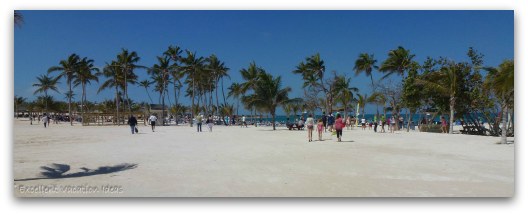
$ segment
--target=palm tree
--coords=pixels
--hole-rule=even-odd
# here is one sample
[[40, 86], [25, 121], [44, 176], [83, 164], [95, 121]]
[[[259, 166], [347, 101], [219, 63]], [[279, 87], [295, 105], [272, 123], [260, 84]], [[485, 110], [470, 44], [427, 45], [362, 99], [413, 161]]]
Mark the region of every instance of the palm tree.
[[358, 97], [358, 101], [357, 101], [362, 111], [362, 118], [365, 118], [365, 108], [367, 101], [367, 94], [366, 94], [363, 96], [359, 94], [357, 94]]
[[[66, 79], [68, 86], [69, 90], [67, 91], [72, 91], [72, 82], [74, 79], [78, 69], [80, 57], [79, 56], [75, 54], [71, 54], [68, 58], [67, 60], [62, 60], [59, 62], [59, 66], [54, 66], [48, 69], [48, 74], [52, 72], [57, 71], [61, 72], [57, 77], [59, 80], [62, 76]], [[71, 98], [68, 98], [68, 110], [70, 121], [70, 125], [73, 125], [73, 120], [71, 108]]]
[[120, 93], [119, 89], [123, 89], [124, 87], [124, 78], [123, 74], [119, 71], [119, 66], [117, 62], [113, 60], [110, 64], [106, 63], [106, 65], [103, 70], [99, 75], [100, 75], [104, 76], [107, 80], [101, 84], [99, 88], [97, 93], [98, 93], [105, 89], [110, 88], [114, 88], [115, 92], [115, 98], [116, 122], [119, 126], [120, 124], [119, 116], [120, 102]]
[[501, 130], [502, 130], [501, 137], [501, 144], [507, 144], [507, 124], [509, 107], [513, 108], [514, 94], [514, 64], [513, 60], [505, 60], [500, 64], [498, 68], [488, 67], [484, 68], [488, 73], [485, 83], [486, 88], [491, 90], [496, 95], [500, 102], [501, 112], [501, 119], [502, 123]]
[[174, 93], [175, 104], [178, 104], [179, 99], [181, 91], [181, 89], [183, 86], [182, 82], [181, 81], [185, 75], [185, 73], [183, 72], [181, 67], [177, 66], [175, 68], [171, 73], [173, 86], [175, 94]]
[[346, 119], [347, 115], [347, 106], [353, 99], [353, 92], [357, 93], [359, 90], [358, 88], [350, 86], [351, 79], [344, 76], [337, 76], [334, 81], [332, 89], [334, 91], [333, 93], [339, 101], [343, 104], [344, 108], [344, 116]]
[[21, 12], [16, 10], [14, 12], [14, 22], [15, 26], [21, 27], [21, 26], [24, 22], [24, 18]]
[[150, 100], [150, 101], [152, 105], [153, 101], [151, 97], [148, 89], [152, 83], [153, 82], [151, 82], [148, 80], [144, 80], [140, 82], [137, 84], [141, 87], [144, 87]]
[[[186, 50], [187, 57], [181, 60], [185, 65], [184, 69], [183, 70], [187, 76], [187, 80], [192, 83], [191, 84], [191, 119], [194, 118], [195, 113], [193, 112], [196, 110], [195, 105], [195, 95], [196, 91], [195, 80], [198, 74], [203, 70], [204, 65], [204, 58], [202, 57], [196, 57], [196, 53], [193, 53], [188, 50]], [[190, 124], [191, 128], [193, 126], [191, 122]]]
[[237, 101], [237, 106], [236, 111], [237, 117], [239, 114], [239, 109], [240, 97], [244, 95], [243, 88], [242, 89], [242, 84], [236, 83], [231, 83], [233, 84], [229, 87], [228, 88], [229, 92], [228, 93], [228, 98], [230, 97], [234, 97]]
[[[363, 53], [361, 53], [358, 58], [355, 62], [355, 65], [353, 69], [355, 71], [355, 75], [357, 76], [363, 72], [368, 76], [370, 76], [372, 88], [372, 92], [376, 92], [376, 86], [373, 81], [373, 78], [372, 73], [373, 69], [377, 69], [379, 68], [375, 65], [377, 61], [375, 59], [373, 54]], [[379, 108], [377, 104], [376, 105], [376, 112], [378, 118], [379, 116]]]
[[15, 116], [18, 120], [19, 117], [18, 116], [18, 108], [26, 103], [26, 98], [22, 97], [15, 96], [14, 98], [14, 102], [15, 108], [14, 106], [15, 112]]
[[183, 69], [179, 63], [183, 62], [182, 61], [182, 57], [181, 55], [182, 51], [180, 47], [178, 46], [172, 46], [172, 45], [167, 48], [169, 49], [163, 53], [166, 57], [167, 55], [173, 63], [171, 66], [173, 68], [170, 75], [171, 75], [173, 80], [172, 80], [174, 92], [175, 105], [179, 104], [178, 103], [179, 98], [180, 94], [180, 89], [182, 88], [182, 84], [180, 80], [182, 79], [185, 74], [184, 75]]
[[[166, 56], [162, 57], [157, 57], [158, 63], [153, 65], [148, 71], [149, 75], [150, 74], [157, 84], [156, 87], [158, 92], [160, 92], [160, 95], [162, 103], [162, 118], [165, 118], [165, 97], [168, 91], [168, 85], [170, 76], [169, 76], [175, 68], [174, 65], [170, 65], [170, 57]], [[163, 121], [163, 125], [165, 125], [165, 121]]]
[[85, 57], [79, 63], [79, 67], [76, 71], [75, 79], [73, 82], [74, 86], [82, 85], [81, 86], [82, 91], [81, 100], [81, 112], [84, 116], [85, 109], [84, 111], [84, 107], [86, 104], [87, 99], [86, 94], [86, 85], [91, 83], [91, 81], [95, 81], [97, 82], [99, 81], [98, 77], [97, 77], [99, 73], [99, 69], [94, 66], [93, 63], [94, 61]]
[[461, 63], [456, 63], [452, 61], [445, 61], [443, 66], [437, 71], [432, 72], [424, 75], [423, 79], [415, 79], [416, 83], [421, 85], [443, 95], [449, 96], [450, 121], [450, 129], [449, 134], [453, 134], [453, 125], [457, 91], [459, 84], [461, 78], [459, 78], [461, 73], [463, 69], [468, 69]]
[[390, 50], [388, 54], [388, 58], [384, 61], [379, 69], [379, 71], [386, 73], [382, 78], [383, 79], [393, 74], [405, 75], [405, 72], [409, 70], [412, 66], [415, 55], [410, 53], [410, 50], [407, 50], [400, 45], [396, 50]]
[[253, 90], [253, 94], [246, 96], [242, 98], [243, 102], [269, 112], [272, 117], [273, 130], [276, 130], [275, 123], [276, 112], [276, 108], [290, 101], [287, 94], [291, 91], [291, 87], [281, 88], [281, 77], [273, 78], [273, 76], [266, 73], [262, 69], [263, 73], [259, 73], [259, 77], [257, 82]]
[[229, 77], [228, 72], [229, 68], [227, 68], [224, 64], [224, 62], [221, 62], [214, 54], [207, 58], [207, 60], [209, 69], [212, 73], [214, 80], [214, 86], [216, 94], [216, 100], [217, 106], [221, 106], [219, 105], [218, 96], [218, 85], [220, 81], [221, 80], [222, 80], [221, 84], [224, 104], [226, 103], [224, 91], [223, 81], [223, 77]]
[[[55, 91], [55, 92], [59, 93], [59, 92], [56, 85], [60, 82], [58, 82], [59, 77], [51, 77], [47, 75], [42, 75], [38, 77], [37, 76], [38, 83], [33, 84], [33, 86], [38, 88], [34, 91], [34, 94], [40, 93], [44, 93], [45, 98], [47, 98], [48, 98], [48, 91], [51, 90]], [[48, 100], [46, 99], [45, 102], [45, 111], [47, 114], [48, 110]]]
[[326, 67], [323, 60], [321, 58], [319, 52], [305, 59], [306, 63], [302, 61], [292, 73], [298, 74], [302, 74], [304, 82], [303, 87], [311, 87], [318, 90], [323, 92], [326, 98], [325, 103], [325, 108], [328, 113], [330, 113], [332, 108], [333, 98], [330, 92], [330, 89], [327, 88], [324, 83], [324, 74], [326, 70]]
[[293, 111], [293, 104], [291, 103], [286, 103], [282, 106], [287, 118], [289, 119], [292, 111]]
[[386, 95], [380, 92], [374, 92], [368, 97], [367, 102], [371, 103], [375, 103], [377, 105], [381, 105], [383, 106], [384, 116], [386, 116], [386, 111], [387, 109], [385, 107], [387, 100], [387, 99]]
[[[126, 102], [127, 101], [129, 101], [128, 92], [127, 88], [129, 83], [134, 84], [135, 84], [137, 79], [137, 75], [134, 72], [135, 69], [140, 68], [147, 68], [145, 67], [137, 64], [140, 60], [140, 58], [135, 51], [130, 52], [126, 49], [122, 49], [121, 53], [117, 54], [116, 60], [117, 64], [114, 66], [118, 66], [119, 70], [123, 75], [124, 77], [123, 84], [124, 88], [123, 90]], [[131, 104], [127, 103], [128, 109], [128, 111], [131, 112]]]

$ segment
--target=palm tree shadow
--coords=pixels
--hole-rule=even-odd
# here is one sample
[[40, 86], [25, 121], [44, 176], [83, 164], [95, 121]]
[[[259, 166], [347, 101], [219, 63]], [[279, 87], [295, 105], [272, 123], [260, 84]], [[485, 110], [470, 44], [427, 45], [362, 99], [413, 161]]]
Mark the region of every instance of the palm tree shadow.
[[55, 179], [70, 178], [90, 176], [104, 174], [106, 174], [123, 171], [136, 168], [139, 165], [135, 164], [130, 164], [126, 163], [120, 164], [113, 166], [103, 166], [96, 169], [90, 169], [85, 167], [79, 168], [83, 171], [72, 173], [66, 173], [70, 170], [70, 166], [65, 164], [58, 164], [54, 163], [49, 166], [41, 166], [42, 173], [40, 173], [41, 177], [33, 178], [18, 179], [14, 179], [14, 181], [25, 181], [45, 179]]

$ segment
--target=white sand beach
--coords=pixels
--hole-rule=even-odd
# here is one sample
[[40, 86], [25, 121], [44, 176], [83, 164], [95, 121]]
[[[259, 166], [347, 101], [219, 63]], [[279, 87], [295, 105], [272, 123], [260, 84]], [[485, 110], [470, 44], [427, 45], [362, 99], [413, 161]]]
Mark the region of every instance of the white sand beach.
[[[475, 136], [458, 134], [454, 135], [399, 131], [394, 134], [357, 129], [344, 131], [343, 142], [338, 143], [335, 136], [325, 132], [323, 141], [307, 142], [306, 131], [291, 131], [279, 127], [277, 131], [271, 131], [271, 127], [248, 128], [215, 126], [210, 134], [205, 126], [202, 133], [197, 133], [195, 127], [181, 126], [157, 127], [156, 132], [151, 132], [149, 127], [141, 125], [139, 134], [132, 135], [128, 126], [74, 126], [64, 123], [45, 128], [40, 124], [29, 125], [29, 120], [14, 120], [13, 153], [14, 195], [19, 197], [64, 196], [145, 197], [159, 196], [182, 197], [424, 197], [509, 197], [514, 195], [515, 187], [514, 144], [500, 145], [498, 137]], [[50, 179], [40, 177], [41, 166], [49, 166], [53, 163], [69, 165], [71, 177]], [[133, 168], [101, 174], [93, 170], [105, 166], [112, 167], [123, 163], [130, 164]], [[85, 192], [87, 187], [93, 188], [90, 193]], [[115, 189], [103, 190], [107, 185]], [[49, 190], [50, 186], [57, 190]]]

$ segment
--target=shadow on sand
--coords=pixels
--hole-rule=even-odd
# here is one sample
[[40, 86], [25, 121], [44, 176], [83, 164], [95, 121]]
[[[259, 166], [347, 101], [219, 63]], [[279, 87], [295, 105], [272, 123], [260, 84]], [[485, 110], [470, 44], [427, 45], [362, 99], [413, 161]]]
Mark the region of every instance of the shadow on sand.
[[138, 164], [130, 164], [126, 163], [113, 166], [103, 166], [96, 169], [90, 169], [85, 167], [79, 168], [84, 171], [72, 173], [67, 173], [70, 169], [70, 165], [53, 163], [52, 165], [48, 166], [41, 166], [41, 174], [40, 172], [41, 177], [34, 178], [16, 179], [13, 181], [25, 181], [45, 179], [55, 179], [70, 178], [90, 176], [104, 174], [106, 174], [123, 171], [136, 168]]

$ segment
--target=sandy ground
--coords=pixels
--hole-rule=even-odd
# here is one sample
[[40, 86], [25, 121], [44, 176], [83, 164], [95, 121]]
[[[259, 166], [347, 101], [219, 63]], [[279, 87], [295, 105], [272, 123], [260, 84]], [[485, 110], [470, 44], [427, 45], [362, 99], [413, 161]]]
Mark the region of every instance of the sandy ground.
[[[307, 142], [306, 131], [288, 131], [284, 127], [272, 132], [270, 127], [248, 128], [215, 126], [213, 132], [207, 132], [205, 125], [202, 133], [196, 133], [195, 127], [181, 126], [157, 127], [156, 132], [152, 132], [149, 127], [141, 125], [139, 134], [132, 135], [128, 126], [70, 126], [66, 123], [45, 128], [41, 125], [29, 125], [29, 121], [14, 120], [13, 168], [14, 174], [14, 195], [23, 197], [60, 196], [152, 197], [156, 196], [195, 197], [422, 197], [509, 197], [514, 195], [515, 183], [514, 144], [498, 145], [499, 138], [456, 134], [452, 135], [414, 132], [378, 133], [357, 129], [344, 131], [343, 142], [338, 143], [335, 136], [325, 132], [323, 141]], [[40, 176], [41, 166], [49, 166], [53, 163], [69, 165], [70, 170], [64, 174], [72, 177], [49, 179]], [[93, 171], [104, 166], [114, 167], [124, 163], [132, 165], [130, 169], [101, 169], [109, 171]]]

